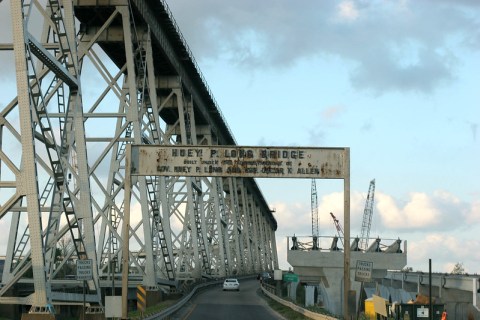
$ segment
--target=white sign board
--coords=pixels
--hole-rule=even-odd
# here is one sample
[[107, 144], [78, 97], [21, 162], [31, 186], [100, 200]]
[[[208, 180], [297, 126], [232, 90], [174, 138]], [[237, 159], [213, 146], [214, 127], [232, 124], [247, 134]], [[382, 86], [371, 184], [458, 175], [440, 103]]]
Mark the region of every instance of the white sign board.
[[368, 282], [372, 281], [373, 262], [357, 260], [356, 264], [355, 277], [355, 281], [364, 282]]
[[93, 268], [92, 261], [91, 259], [88, 259], [84, 260], [77, 260], [76, 264], [77, 270], [77, 274], [76, 279], [79, 280], [92, 280], [93, 278]]
[[387, 311], [386, 306], [387, 300], [381, 297], [376, 295], [372, 295], [373, 305], [374, 303], [374, 309], [375, 313], [379, 314], [385, 317], [387, 317]]
[[122, 317], [122, 296], [105, 296], [105, 317], [108, 318], [118, 318]]
[[276, 178], [307, 178], [330, 179], [343, 179], [349, 173], [345, 163], [346, 157], [346, 148], [321, 148], [285, 147], [205, 146], [151, 145], [132, 145], [131, 164], [131, 175], [180, 176], [233, 177]]
[[422, 306], [417, 309], [417, 318], [429, 318], [429, 308], [425, 307], [426, 306]]

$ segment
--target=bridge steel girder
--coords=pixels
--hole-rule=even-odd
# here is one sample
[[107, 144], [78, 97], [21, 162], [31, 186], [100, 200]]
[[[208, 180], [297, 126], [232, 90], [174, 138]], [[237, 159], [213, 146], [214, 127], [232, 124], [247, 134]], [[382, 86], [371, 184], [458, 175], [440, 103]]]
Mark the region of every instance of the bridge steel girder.
[[[125, 152], [126, 144], [191, 145], [232, 145], [236, 143], [164, 1], [131, 0], [99, 1], [82, 0], [62, 1], [63, 7], [53, 10], [59, 1], [51, 0], [43, 10], [30, 1], [11, 1], [17, 83], [17, 90], [12, 99], [0, 112], [0, 222], [10, 224], [4, 270], [1, 281], [0, 303], [32, 304], [32, 312], [45, 312], [48, 304], [59, 303], [63, 296], [57, 292], [59, 279], [73, 294], [65, 294], [63, 303], [79, 304], [82, 295], [75, 295], [71, 279], [75, 274], [75, 260], [88, 258], [93, 260], [92, 280], [88, 282], [87, 300], [91, 306], [103, 306], [101, 291], [120, 278], [121, 268], [128, 268], [129, 278], [152, 289], [176, 286], [183, 281], [195, 281], [203, 277], [221, 277], [251, 274], [279, 267], [275, 239], [276, 222], [255, 181], [247, 178], [133, 177], [131, 216], [128, 240], [121, 237], [124, 216]], [[29, 18], [33, 10], [38, 10], [44, 26], [40, 40], [35, 40], [36, 50], [29, 49], [37, 27]], [[31, 294], [25, 298], [16, 297], [13, 290], [19, 281], [31, 284]], [[120, 266], [122, 259], [122, 244], [129, 240], [128, 265]], [[61, 23], [65, 31], [53, 28]], [[79, 33], [75, 31], [75, 24], [80, 25]]]

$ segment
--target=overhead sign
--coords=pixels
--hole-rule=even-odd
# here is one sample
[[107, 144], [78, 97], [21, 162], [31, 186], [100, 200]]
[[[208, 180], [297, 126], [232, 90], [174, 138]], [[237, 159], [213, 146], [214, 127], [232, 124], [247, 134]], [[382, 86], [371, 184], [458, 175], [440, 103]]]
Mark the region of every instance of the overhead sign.
[[364, 282], [371, 282], [372, 278], [373, 262], [365, 261], [361, 261], [357, 260], [356, 264], [355, 277], [355, 281]]
[[84, 260], [77, 260], [76, 264], [77, 270], [76, 280], [92, 280], [93, 278], [93, 266], [92, 261], [91, 259], [88, 259]]
[[234, 146], [230, 147], [220, 146], [183, 146], [173, 145], [169, 146], [159, 145], [132, 145], [131, 168], [131, 175], [181, 176], [234, 177], [275, 178], [307, 178], [330, 179], [342, 179], [348, 174], [345, 162], [347, 148], [316, 148], [294, 147], [250, 147]]

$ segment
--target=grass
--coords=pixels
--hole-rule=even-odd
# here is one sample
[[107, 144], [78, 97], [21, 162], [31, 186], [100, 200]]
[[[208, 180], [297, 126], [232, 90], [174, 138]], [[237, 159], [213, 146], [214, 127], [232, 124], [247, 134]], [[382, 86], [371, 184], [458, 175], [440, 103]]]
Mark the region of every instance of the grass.
[[[281, 315], [288, 320], [309, 320], [312, 319], [300, 313], [276, 301], [265, 295], [260, 290], [256, 293], [268, 303], [269, 307]], [[308, 310], [316, 313], [325, 315], [335, 317], [335, 316], [324, 310], [326, 309], [316, 306], [311, 307], [302, 307]]]
[[[179, 300], [165, 300], [154, 306], [146, 308], [146, 309], [143, 313], [143, 315], [147, 315], [156, 313], [160, 312], [165, 309], [166, 309], [176, 303]], [[133, 319], [140, 318], [142, 314], [139, 310], [137, 310], [128, 313], [129, 318]]]
[[311, 319], [295, 311], [288, 307], [283, 305], [272, 299], [266, 296], [263, 296], [263, 299], [265, 299], [271, 309], [272, 309], [281, 315], [286, 319], [291, 320], [309, 320]]

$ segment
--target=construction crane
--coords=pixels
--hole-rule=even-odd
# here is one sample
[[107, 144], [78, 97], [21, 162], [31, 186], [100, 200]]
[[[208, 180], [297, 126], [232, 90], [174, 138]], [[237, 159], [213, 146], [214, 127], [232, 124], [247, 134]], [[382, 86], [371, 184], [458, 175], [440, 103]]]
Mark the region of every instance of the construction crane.
[[339, 222], [339, 221], [331, 211], [330, 214], [334, 222], [334, 224], [337, 230], [339, 237], [340, 240], [343, 246], [343, 244], [344, 232], [342, 227]]
[[360, 249], [367, 250], [368, 248], [369, 237], [372, 219], [373, 213], [374, 200], [375, 186], [375, 179], [370, 181], [370, 183], [366, 201], [365, 206], [362, 225], [360, 243]]
[[311, 207], [312, 229], [312, 236], [313, 240], [312, 249], [314, 250], [318, 250], [319, 223], [318, 206], [318, 200], [316, 187], [316, 183], [315, 179], [312, 179], [311, 186]]

